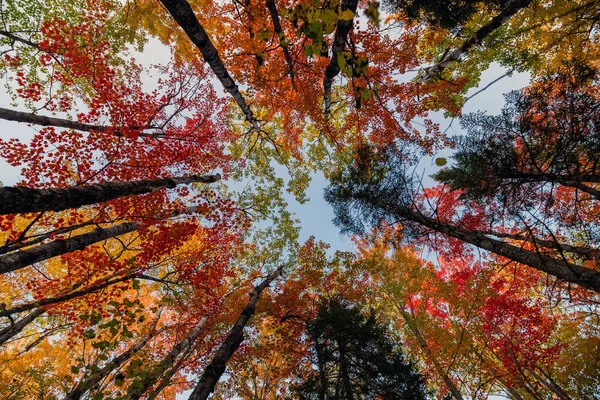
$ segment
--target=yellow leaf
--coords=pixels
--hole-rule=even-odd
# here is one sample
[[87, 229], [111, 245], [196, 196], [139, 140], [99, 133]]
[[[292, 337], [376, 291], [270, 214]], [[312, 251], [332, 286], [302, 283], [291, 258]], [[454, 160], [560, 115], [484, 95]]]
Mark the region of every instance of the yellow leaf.
[[339, 17], [340, 20], [349, 21], [350, 21], [354, 18], [355, 14], [353, 11], [348, 9], [349, 10], [346, 10], [342, 11]]

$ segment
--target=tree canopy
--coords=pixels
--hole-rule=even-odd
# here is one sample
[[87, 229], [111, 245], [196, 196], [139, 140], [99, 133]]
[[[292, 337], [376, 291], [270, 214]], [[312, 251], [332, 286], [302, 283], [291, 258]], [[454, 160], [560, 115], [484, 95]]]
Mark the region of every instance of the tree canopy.
[[[386, 0], [382, 4], [368, 0], [0, 0], [0, 73], [5, 89], [0, 99], [0, 399], [295, 399], [483, 399], [499, 396], [515, 400], [599, 399], [600, 387], [600, 227], [600, 5], [594, 0]], [[353, 243], [337, 249], [312, 194], [321, 190], [335, 213], [334, 223]], [[504, 108], [494, 113], [483, 99], [490, 90], [504, 93]], [[300, 206], [313, 207], [314, 217], [298, 218]], [[529, 84], [514, 88], [516, 72]], [[501, 76], [487, 82], [490, 71]]]

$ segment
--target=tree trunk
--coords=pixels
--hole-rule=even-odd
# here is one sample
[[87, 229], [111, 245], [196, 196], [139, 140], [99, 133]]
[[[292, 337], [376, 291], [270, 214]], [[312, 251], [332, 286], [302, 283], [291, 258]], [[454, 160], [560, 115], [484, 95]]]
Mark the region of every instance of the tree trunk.
[[228, 72], [217, 51], [206, 32], [197, 19], [189, 3], [185, 0], [160, 0], [177, 23], [185, 32], [191, 40], [194, 45], [200, 50], [204, 59], [209, 65], [226, 90], [234, 99], [246, 117], [247, 121], [251, 123], [254, 129], [261, 130], [245, 99], [239, 91], [238, 86]]
[[38, 317], [45, 313], [46, 310], [39, 308], [37, 308], [26, 316], [21, 319], [14, 324], [11, 319], [11, 325], [1, 330], [0, 331], [0, 346], [22, 331], [26, 326], [32, 322]]
[[344, 389], [345, 395], [346, 400], [354, 400], [352, 386], [350, 381], [350, 377], [347, 363], [346, 354], [345, 344], [337, 341], [339, 351], [340, 377]]
[[91, 220], [87, 221], [87, 222], [56, 229], [45, 233], [17, 239], [13, 242], [8, 242], [2, 246], [0, 246], [0, 255], [15, 251], [25, 247], [31, 246], [42, 242], [49, 238], [53, 235], [58, 235], [67, 233], [81, 228], [87, 226], [96, 224]]
[[31, 248], [0, 256], [0, 274], [8, 273], [47, 259], [78, 250], [82, 250], [89, 245], [100, 242], [104, 240], [132, 232], [138, 229], [138, 224], [130, 222], [117, 225], [107, 228], [98, 228], [90, 232], [65, 239], [61, 239]]
[[36, 189], [24, 187], [0, 187], [0, 214], [10, 214], [49, 211], [59, 211], [107, 201], [127, 196], [147, 193], [166, 188], [173, 188], [180, 184], [197, 183], [211, 183], [220, 180], [220, 174], [214, 175], [195, 175], [187, 177], [178, 177], [115, 183], [104, 183], [64, 188], [58, 188]]
[[570, 396], [548, 375], [544, 371], [540, 369], [540, 370], [544, 376], [540, 376], [534, 369], [530, 369], [529, 372], [534, 378], [554, 394], [561, 400], [572, 400]]
[[595, 249], [587, 247], [575, 246], [565, 244], [552, 240], [539, 239], [531, 235], [529, 236], [521, 234], [513, 234], [490, 231], [473, 231], [486, 235], [490, 235], [502, 238], [515, 239], [513, 240], [522, 241], [534, 244], [537, 248], [539, 246], [558, 250], [562, 252], [573, 253], [583, 256], [590, 259], [595, 259], [600, 258], [600, 249]]
[[212, 360], [206, 368], [193, 392], [188, 400], [205, 400], [212, 393], [217, 382], [225, 371], [227, 363], [244, 339], [243, 331], [248, 321], [255, 312], [256, 305], [262, 292], [267, 288], [274, 279], [281, 275], [283, 267], [279, 267], [277, 270], [267, 276], [266, 279], [252, 290], [250, 299], [246, 306], [227, 336], [220, 346]]
[[[280, 41], [285, 40], [285, 38], [280, 22], [279, 14], [276, 7], [274, 0], [266, 0], [266, 5], [270, 13], [271, 19], [272, 17], [274, 27], [274, 31]], [[281, 45], [284, 55], [285, 59], [289, 69], [288, 73], [290, 77], [293, 86], [295, 89], [294, 72], [293, 61], [287, 45], [286, 46]]]
[[431, 350], [428, 346], [424, 338], [418, 329], [414, 324], [409, 314], [404, 310], [397, 306], [396, 307], [410, 330], [415, 336], [421, 347], [426, 353], [433, 364], [436, 371], [442, 378], [449, 391], [456, 400], [464, 400], [459, 390], [444, 370]]
[[323, 359], [322, 348], [321, 344], [317, 341], [315, 341], [315, 347], [317, 356], [317, 360], [320, 384], [319, 396], [319, 400], [326, 400], [327, 384], [327, 380], [325, 372], [326, 367], [325, 363]]
[[60, 303], [98, 291], [112, 285], [130, 280], [135, 278], [134, 274], [111, 280], [108, 278], [104, 279], [104, 282], [90, 286], [84, 289], [75, 291], [70, 293], [54, 297], [41, 299], [32, 303], [29, 303], [14, 307], [4, 310], [0, 310], [0, 317], [8, 317], [13, 314], [35, 309], [41, 307]]
[[458, 60], [463, 55], [469, 52], [471, 48], [478, 45], [495, 30], [504, 24], [514, 15], [520, 10], [529, 6], [532, 0], [513, 0], [508, 3], [504, 9], [487, 24], [483, 26], [476, 32], [465, 42], [459, 47], [454, 50], [449, 52], [436, 64], [426, 69], [420, 79], [422, 83], [433, 77], [440, 74], [450, 63]]
[[516, 390], [509, 386], [507, 382], [502, 377], [498, 377], [495, 379], [502, 384], [502, 385], [508, 393], [512, 400], [524, 400], [524, 399]]
[[501, 256], [526, 265], [553, 276], [563, 281], [576, 284], [583, 287], [600, 293], [600, 272], [571, 263], [563, 259], [558, 259], [536, 252], [527, 250], [489, 237], [480, 233], [436, 220], [405, 207], [397, 206], [390, 210], [392, 214], [468, 243]]
[[[103, 132], [110, 132], [117, 136], [122, 136], [122, 131], [126, 129], [129, 130], [141, 130], [151, 128], [149, 127], [132, 126], [130, 127], [115, 127], [90, 124], [59, 118], [40, 115], [7, 109], [0, 107], [0, 119], [43, 126], [50, 126], [88, 132], [92, 131]], [[140, 134], [144, 136], [156, 136], [151, 134]]]
[[128, 400], [137, 400], [151, 387], [155, 384], [158, 380], [173, 364], [178, 356], [190, 348], [209, 318], [204, 316], [183, 340], [176, 344], [166, 356], [150, 371], [138, 382], [134, 385], [131, 385], [127, 397]]
[[[329, 117], [331, 105], [331, 94], [333, 79], [339, 74], [340, 70], [337, 59], [339, 54], [344, 51], [347, 35], [353, 27], [354, 17], [350, 20], [339, 19], [337, 25], [331, 52], [331, 58], [329, 64], [327, 65], [323, 82], [324, 94], [324, 113], [326, 120]], [[342, 0], [342, 11], [349, 10], [356, 14], [358, 0]]]
[[100, 382], [107, 376], [115, 370], [120, 367], [120, 365], [127, 361], [143, 348], [151, 339], [157, 336], [165, 330], [165, 328], [155, 331], [160, 315], [160, 310], [154, 323], [150, 330], [150, 333], [140, 341], [105, 365], [103, 368], [96, 372], [92, 372], [91, 376], [87, 379], [82, 381], [72, 390], [65, 396], [64, 400], [78, 400], [90, 389]]

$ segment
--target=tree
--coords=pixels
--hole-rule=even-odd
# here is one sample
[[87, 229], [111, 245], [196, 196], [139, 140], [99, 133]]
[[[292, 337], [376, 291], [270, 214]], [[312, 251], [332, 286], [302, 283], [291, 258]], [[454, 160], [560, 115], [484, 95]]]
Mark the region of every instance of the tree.
[[315, 371], [297, 387], [300, 398], [311, 399], [427, 399], [428, 395], [424, 379], [416, 370], [413, 364], [405, 360], [401, 350], [395, 346], [385, 327], [378, 323], [373, 313], [365, 316], [359, 307], [350, 305], [342, 299], [334, 299], [321, 305], [315, 319], [308, 323], [307, 332], [312, 343], [311, 354], [315, 363]]
[[449, 184], [452, 189], [464, 191], [461, 196], [476, 199], [487, 197], [496, 197], [506, 204], [511, 203], [511, 199], [533, 191], [540, 192], [536, 187], [551, 184], [557, 184], [585, 192], [593, 199], [600, 200], [600, 192], [594, 185], [600, 181], [600, 143], [598, 138], [600, 102], [588, 88], [587, 84], [596, 85], [593, 70], [580, 66], [574, 71], [563, 70], [560, 75], [541, 80], [526, 90], [513, 92], [507, 95], [505, 108], [500, 116], [488, 116], [481, 114], [473, 114], [462, 117], [461, 122], [467, 133], [467, 137], [459, 140], [459, 148], [454, 157], [456, 164], [434, 175], [439, 181]]
[[[293, 398], [295, 387], [307, 396], [399, 398], [393, 391], [402, 378], [395, 372], [409, 370], [395, 342], [426, 368], [433, 391], [478, 399], [490, 393], [537, 400], [545, 396], [586, 398], [595, 393], [599, 275], [596, 116], [599, 8], [593, 0], [389, 1], [384, 19], [376, 1], [250, 0], [135, 0], [0, 0], [0, 72], [10, 98], [0, 108], [0, 121], [8, 126], [0, 138], [0, 158], [22, 173], [15, 186], [0, 188], [0, 393], [11, 398], [171, 398], [192, 388], [194, 398]], [[456, 186], [461, 169], [444, 185], [425, 188], [407, 173], [420, 154], [431, 155], [451, 143], [430, 114], [434, 110], [459, 116], [467, 94], [491, 62], [531, 74], [535, 81], [508, 106], [518, 110], [499, 122], [501, 128], [519, 126], [518, 135], [504, 134], [488, 124], [500, 144], [489, 146], [489, 138], [471, 143], [487, 157], [466, 167], [471, 174], [468, 187]], [[391, 229], [393, 247], [380, 252], [372, 265], [351, 252], [334, 252], [313, 237], [300, 246], [300, 224], [288, 204], [286, 192], [303, 203], [315, 172], [333, 181], [329, 195], [345, 225]], [[273, 281], [284, 264], [287, 279], [266, 292], [269, 282], [253, 286], [264, 276]], [[338, 321], [356, 325], [332, 338], [334, 313]], [[429, 264], [416, 256], [421, 251], [434, 251], [438, 258]], [[165, 51], [158, 66], [146, 62], [157, 48]], [[411, 373], [418, 396], [427, 396], [420, 377]], [[12, 134], [10, 127], [27, 125], [30, 135]], [[563, 79], [561, 67], [585, 66]], [[411, 251], [399, 252], [404, 239], [411, 238]], [[495, 179], [494, 173], [520, 173]]]
[[[566, 282], [574, 283], [600, 293], [600, 273], [593, 268], [555, 253], [534, 249], [530, 250], [493, 237], [502, 237], [502, 232], [498, 232], [482, 229], [485, 225], [485, 216], [466, 213], [457, 217], [456, 212], [457, 202], [449, 194], [440, 191], [438, 199], [425, 197], [419, 202], [416, 185], [406, 173], [407, 158], [391, 145], [374, 153], [368, 146], [359, 150], [356, 161], [348, 167], [341, 168], [335, 181], [327, 188], [325, 198], [334, 206], [336, 217], [335, 222], [345, 231], [364, 233], [366, 229], [384, 222], [389, 224], [402, 223], [408, 234], [421, 235], [431, 232], [436, 232], [493, 253], [504, 258], [539, 270]], [[561, 251], [560, 244], [554, 247]]]

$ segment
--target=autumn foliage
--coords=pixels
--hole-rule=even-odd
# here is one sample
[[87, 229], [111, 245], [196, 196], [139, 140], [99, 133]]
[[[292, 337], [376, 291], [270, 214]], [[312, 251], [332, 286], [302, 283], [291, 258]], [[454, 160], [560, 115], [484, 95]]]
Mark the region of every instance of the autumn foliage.
[[[528, 0], [446, 2], [442, 1], [274, 0], [0, 1], [0, 73], [7, 92], [0, 97], [0, 156], [3, 162], [0, 215], [0, 397], [10, 399], [173, 399], [179, 395], [193, 399], [364, 398], [405, 398], [407, 376], [419, 398], [485, 399], [496, 394], [512, 399], [596, 399], [600, 392], [599, 271], [600, 129], [598, 6], [596, 1]], [[332, 248], [322, 236], [300, 240], [308, 223], [294, 217], [295, 203], [307, 203], [311, 178], [327, 179], [326, 197], [336, 213], [335, 223], [354, 240], [351, 251]], [[463, 105], [489, 87], [480, 83], [483, 71], [528, 72], [530, 85], [505, 94], [505, 106], [496, 116], [484, 111], [463, 115]], [[453, 138], [440, 125], [441, 115], [460, 122], [464, 132]]]

